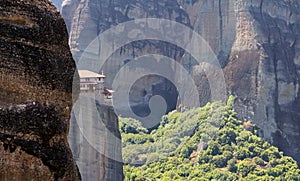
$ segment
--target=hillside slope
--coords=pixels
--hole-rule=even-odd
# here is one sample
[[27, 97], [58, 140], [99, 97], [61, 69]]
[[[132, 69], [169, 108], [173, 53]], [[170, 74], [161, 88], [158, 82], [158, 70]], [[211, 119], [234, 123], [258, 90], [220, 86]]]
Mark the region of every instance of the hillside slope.
[[243, 122], [238, 120], [233, 109], [233, 97], [231, 97], [226, 106], [218, 103], [208, 104], [204, 107], [195, 109], [180, 113], [178, 112], [173, 112], [162, 118], [161, 124], [159, 128], [149, 133], [137, 122], [123, 118], [120, 125], [122, 133], [123, 145], [123, 156], [124, 162], [128, 164], [124, 169], [126, 180], [222, 180], [226, 180], [230, 181], [235, 180], [300, 180], [300, 171], [295, 160], [290, 157], [286, 156], [275, 147], [264, 141], [257, 136], [257, 127], [249, 122]]

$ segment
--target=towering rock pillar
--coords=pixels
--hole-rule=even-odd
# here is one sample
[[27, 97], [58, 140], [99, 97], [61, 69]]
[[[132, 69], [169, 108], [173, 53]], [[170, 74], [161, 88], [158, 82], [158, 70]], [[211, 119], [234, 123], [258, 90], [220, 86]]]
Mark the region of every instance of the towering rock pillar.
[[63, 19], [53, 5], [47, 0], [1, 0], [0, 5], [0, 124], [0, 180], [4, 181], [19, 180], [46, 180], [53, 181], [60, 180], [64, 181], [75, 180], [73, 181], [81, 180], [80, 174], [74, 160], [70, 149], [67, 140], [69, 126], [70, 112], [72, 105], [72, 84], [75, 71], [75, 64], [69, 50], [67, 33]]
[[83, 180], [94, 181], [116, 181], [123, 180], [123, 166], [121, 149], [122, 145], [120, 131], [119, 133], [118, 118], [111, 106], [101, 104], [97, 99], [84, 95], [79, 98], [74, 107], [71, 121], [71, 125], [69, 137], [69, 142], [73, 152], [77, 164], [81, 173]]

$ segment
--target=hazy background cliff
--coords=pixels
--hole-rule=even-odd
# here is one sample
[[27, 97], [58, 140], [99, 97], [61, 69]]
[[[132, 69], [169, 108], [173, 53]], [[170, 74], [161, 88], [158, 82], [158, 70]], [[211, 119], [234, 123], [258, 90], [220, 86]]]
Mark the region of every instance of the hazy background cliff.
[[0, 5], [0, 112], [0, 180], [6, 181], [15, 180], [81, 180], [80, 174], [72, 155], [67, 139], [69, 126], [70, 112], [72, 105], [72, 83], [76, 68], [69, 49], [67, 31], [63, 20], [61, 16], [52, 4], [47, 0], [1, 0]]
[[226, 77], [227, 88], [230, 93], [237, 96], [237, 102], [236, 109], [243, 119], [253, 120], [261, 128], [261, 136], [289, 154], [299, 161], [300, 157], [299, 152], [300, 147], [299, 138], [299, 62], [299, 5], [300, 1], [296, 0], [292, 1], [266, 1], [262, 0], [250, 1], [229, 1], [221, 0], [219, 1], [203, 1], [194, 28], [197, 31], [206, 39], [218, 56]]
[[54, 4], [58, 11], [62, 10], [61, 9], [61, 7], [63, 0], [52, 0], [50, 1]]
[[[188, 15], [180, 6], [176, 0], [166, 1], [158, 1], [154, 0], [150, 1], [125, 1], [119, 0], [113, 1], [105, 0], [103, 1], [89, 0], [87, 1], [64, 1], [62, 5], [62, 14], [66, 22], [69, 31], [70, 39], [69, 41], [71, 50], [74, 58], [77, 63], [79, 63], [81, 55], [91, 42], [93, 40], [101, 33], [118, 24], [131, 20], [141, 18], [162, 18], [176, 21], [191, 27]], [[106, 79], [106, 85], [110, 88], [113, 81], [113, 79], [121, 67], [135, 58], [142, 55], [154, 53], [158, 53], [170, 57], [179, 61], [184, 51], [174, 45], [159, 41], [147, 40], [146, 41], [134, 42], [127, 45], [116, 51], [106, 62], [103, 68], [105, 74], [109, 75]], [[130, 100], [132, 105], [138, 105], [133, 108], [142, 115], [147, 115], [150, 111], [146, 109], [148, 102], [143, 98], [148, 96], [155, 95], [154, 91], [155, 87], [165, 87], [164, 90], [158, 91], [162, 94], [169, 100], [168, 111], [176, 108], [176, 97], [174, 102], [173, 99], [177, 94], [176, 89], [169, 84], [167, 80], [162, 77], [157, 76], [153, 77], [143, 77], [145, 79], [136, 84], [136, 87], [133, 91], [132, 95], [137, 95]], [[144, 88], [145, 83], [148, 84], [149, 81], [153, 87]]]

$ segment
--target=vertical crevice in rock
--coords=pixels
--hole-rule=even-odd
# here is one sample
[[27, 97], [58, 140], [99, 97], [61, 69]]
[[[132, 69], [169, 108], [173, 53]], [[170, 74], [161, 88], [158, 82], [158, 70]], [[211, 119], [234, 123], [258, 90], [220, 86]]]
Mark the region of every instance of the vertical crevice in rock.
[[222, 7], [222, 0], [220, 0], [218, 1], [219, 11], [219, 37], [220, 35], [219, 43], [219, 47], [223, 47], [223, 22]]

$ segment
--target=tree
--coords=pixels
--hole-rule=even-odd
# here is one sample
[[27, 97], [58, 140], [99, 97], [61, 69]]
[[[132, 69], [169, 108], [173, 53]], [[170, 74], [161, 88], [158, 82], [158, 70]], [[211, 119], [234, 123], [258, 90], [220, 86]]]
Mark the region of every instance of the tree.
[[[233, 109], [233, 105], [227, 106], [223, 106], [218, 103], [213, 103], [201, 108], [197, 108], [181, 113], [175, 111], [166, 115], [158, 129], [148, 133], [122, 133], [123, 139], [127, 141], [123, 148], [123, 159], [132, 161], [139, 164], [147, 159], [147, 165], [133, 167], [127, 165], [124, 167], [125, 175], [125, 181], [133, 180], [160, 180], [164, 181], [169, 180], [229, 180], [239, 180], [243, 181], [254, 180], [272, 180], [276, 181], [283, 180], [300, 180], [300, 170], [298, 169], [297, 162], [290, 157], [285, 156], [274, 147], [249, 131], [245, 130], [241, 121], [237, 120], [236, 114]], [[192, 151], [193, 157], [189, 158]], [[198, 143], [205, 143], [203, 145]]]
[[240, 161], [237, 165], [237, 172], [242, 174], [243, 177], [247, 176], [250, 172], [253, 172], [256, 167], [256, 166], [252, 161], [251, 159], [246, 159], [242, 161]]
[[219, 143], [222, 145], [230, 144], [231, 142], [235, 143], [236, 135], [235, 131], [231, 128], [224, 128], [218, 131], [218, 136], [217, 138]]
[[217, 168], [222, 168], [226, 166], [227, 165], [227, 161], [226, 157], [225, 157], [222, 155], [218, 155], [214, 156], [210, 162], [214, 164]]
[[239, 148], [235, 151], [234, 155], [237, 159], [242, 160], [246, 158], [249, 158], [250, 157], [250, 153], [248, 149], [245, 147], [237, 147]]
[[179, 156], [180, 156], [184, 158], [189, 158], [189, 157], [193, 150], [189, 147], [185, 145], [186, 146], [184, 146], [180, 149]]
[[148, 131], [147, 129], [143, 127], [141, 122], [137, 120], [130, 118], [123, 118], [119, 117], [119, 128], [122, 134], [123, 133], [135, 133], [133, 134], [142, 133], [147, 133]]
[[212, 158], [213, 157], [206, 152], [208, 151], [199, 151], [198, 154], [198, 160], [197, 160], [199, 164], [201, 164], [208, 163]]
[[218, 142], [214, 141], [210, 141], [210, 142], [207, 150], [208, 154], [215, 156], [213, 155], [218, 155], [220, 152], [220, 148], [221, 146]]
[[256, 164], [260, 166], [265, 166], [266, 165], [263, 160], [264, 159], [262, 159], [258, 157], [254, 157], [253, 159], [255, 163]]
[[237, 161], [234, 157], [232, 160], [231, 158], [228, 162], [227, 167], [230, 172], [236, 172], [237, 170], [237, 164], [236, 166]]

